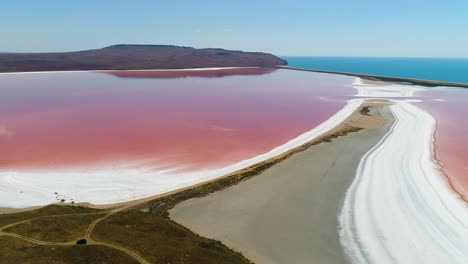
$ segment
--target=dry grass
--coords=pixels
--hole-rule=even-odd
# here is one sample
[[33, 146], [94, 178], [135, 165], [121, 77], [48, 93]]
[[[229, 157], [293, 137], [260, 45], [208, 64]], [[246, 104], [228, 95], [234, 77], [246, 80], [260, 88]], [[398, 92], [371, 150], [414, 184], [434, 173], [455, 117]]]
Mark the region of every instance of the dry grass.
[[50, 242], [62, 242], [75, 241], [83, 237], [92, 221], [103, 216], [103, 214], [95, 214], [91, 215], [81, 215], [59, 216], [54, 216], [37, 219], [13, 226], [4, 230], [5, 232], [9, 232], [27, 236], [34, 239]]
[[36, 217], [53, 215], [70, 214], [91, 213], [103, 211], [102, 210], [90, 208], [82, 206], [74, 206], [54, 205], [50, 205], [34, 210], [9, 214], [0, 214], [0, 227], [16, 222], [25, 220], [30, 219]]
[[152, 263], [202, 263], [206, 264], [235, 263], [251, 263], [238, 253], [234, 252], [219, 242], [199, 236], [182, 226], [166, 218], [161, 217], [148, 212], [142, 212], [141, 210], [133, 209], [128, 211], [118, 213], [99, 223], [92, 234], [92, 238], [96, 240], [109, 242], [122, 245], [135, 251]]
[[78, 245], [74, 246], [48, 246], [36, 245], [19, 239], [8, 237], [0, 237], [0, 263], [5, 264], [90, 264], [139, 264], [134, 259], [119, 251], [105, 247], [99, 246], [82, 246]]

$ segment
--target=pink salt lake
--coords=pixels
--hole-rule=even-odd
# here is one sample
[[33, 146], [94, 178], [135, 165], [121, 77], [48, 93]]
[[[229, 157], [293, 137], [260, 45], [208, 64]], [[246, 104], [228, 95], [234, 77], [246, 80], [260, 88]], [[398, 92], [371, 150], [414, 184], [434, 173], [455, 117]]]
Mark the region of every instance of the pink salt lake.
[[264, 153], [313, 128], [341, 109], [355, 92], [350, 85], [354, 78], [296, 71], [255, 68], [192, 71], [88, 72], [6, 74], [0, 75], [0, 170], [18, 170], [51, 169], [78, 166], [95, 166], [112, 163], [142, 161], [148, 166], [156, 168], [182, 168], [188, 170], [223, 167]]
[[[279, 70], [259, 68], [188, 71], [123, 71], [5, 74], [0, 74], [0, 171], [22, 171], [49, 170], [78, 167], [98, 167], [103, 164], [143, 162], [144, 166], [158, 170], [170, 168], [182, 171], [221, 168], [264, 153], [312, 129], [340, 110], [357, 92], [352, 87], [354, 77], [287, 70]], [[453, 187], [466, 198], [468, 188], [467, 165], [468, 150], [464, 136], [468, 134], [468, 126], [464, 120], [468, 113], [468, 90], [447, 88], [420, 92], [417, 97], [424, 101], [416, 104], [433, 115], [438, 121], [436, 133], [436, 155]]]

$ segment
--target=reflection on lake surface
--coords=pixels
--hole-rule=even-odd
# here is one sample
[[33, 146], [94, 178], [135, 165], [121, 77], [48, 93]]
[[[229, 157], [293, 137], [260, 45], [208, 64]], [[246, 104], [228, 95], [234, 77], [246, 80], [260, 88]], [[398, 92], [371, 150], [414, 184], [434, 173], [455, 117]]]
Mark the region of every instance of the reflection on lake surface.
[[45, 169], [127, 162], [139, 162], [158, 169], [165, 168], [193, 169], [220, 167], [261, 154], [315, 127], [340, 109], [355, 91], [348, 86], [354, 78], [297, 71], [256, 68], [242, 69], [194, 71], [134, 71], [15, 74], [0, 75], [0, 143], [1, 149], [0, 170]]

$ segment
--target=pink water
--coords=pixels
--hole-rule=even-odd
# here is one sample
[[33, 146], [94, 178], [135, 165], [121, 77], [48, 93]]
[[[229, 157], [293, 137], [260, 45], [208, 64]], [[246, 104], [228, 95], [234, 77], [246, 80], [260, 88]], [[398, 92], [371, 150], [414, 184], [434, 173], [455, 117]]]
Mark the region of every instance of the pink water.
[[355, 91], [350, 85], [355, 78], [298, 71], [250, 68], [245, 69], [190, 71], [95, 72], [12, 74], [0, 75], [0, 170], [48, 169], [138, 161], [155, 168], [176, 168], [187, 170], [222, 167], [264, 153], [313, 128], [341, 109]]
[[435, 145], [436, 157], [441, 163], [444, 173], [448, 178], [451, 185], [462, 197], [466, 201], [468, 201], [468, 146], [467, 142], [468, 130], [468, 124], [467, 120], [468, 114], [468, 89], [464, 88], [455, 88], [443, 87], [445, 88], [433, 89], [418, 93], [424, 101], [416, 105], [421, 107], [435, 117], [437, 121], [437, 129], [435, 135]]

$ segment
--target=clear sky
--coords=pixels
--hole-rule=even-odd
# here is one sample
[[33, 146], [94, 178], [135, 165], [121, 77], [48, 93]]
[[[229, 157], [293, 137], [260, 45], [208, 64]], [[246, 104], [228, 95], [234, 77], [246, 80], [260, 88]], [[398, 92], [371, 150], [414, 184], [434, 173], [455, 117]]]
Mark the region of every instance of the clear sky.
[[270, 52], [279, 55], [332, 56], [386, 56], [419, 57], [468, 57], [468, 0], [309, 0], [305, 1], [285, 0], [238, 0], [232, 1], [210, 0], [54, 0], [2, 0], [0, 4], [0, 52], [22, 52], [65, 51], [97, 48], [115, 44], [169, 44], [198, 47], [217, 47], [237, 50]]

